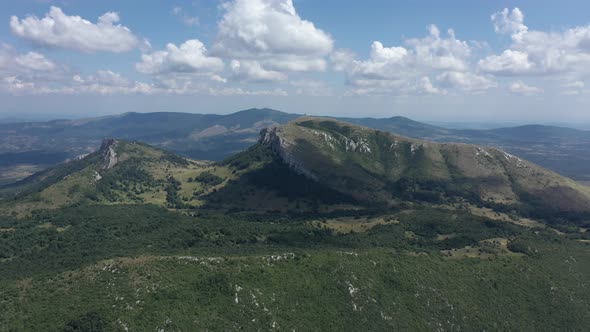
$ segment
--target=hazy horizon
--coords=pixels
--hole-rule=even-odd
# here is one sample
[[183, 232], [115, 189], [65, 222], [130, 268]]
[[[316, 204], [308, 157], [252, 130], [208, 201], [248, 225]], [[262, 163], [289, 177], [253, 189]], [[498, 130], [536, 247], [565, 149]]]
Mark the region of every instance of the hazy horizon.
[[[452, 121], [421, 119], [406, 117], [412, 120], [432, 125], [450, 129], [491, 129], [520, 126], [525, 125], [542, 125], [566, 127], [581, 130], [590, 130], [590, 121], [586, 122], [569, 122], [549, 121], [545, 122], [525, 121], [503, 121], [499, 120], [495, 121], [460, 121], [462, 120]], [[90, 115], [86, 114], [32, 113], [6, 114], [0, 113], [0, 123], [39, 122], [58, 120], [73, 120], [89, 118], [96, 118], [121, 115], [127, 113], [155, 113], [153, 112], [136, 112], [132, 111], [119, 113]], [[242, 111], [253, 109], [271, 109], [267, 107], [257, 107], [259, 108], [241, 109], [225, 113], [203, 112], [188, 112], [166, 111], [160, 113], [177, 113], [204, 114], [227, 115]], [[355, 116], [347, 116], [350, 118], [385, 118], [398, 116], [402, 115], [393, 115], [385, 117], [375, 117], [359, 115]], [[305, 114], [313, 116], [330, 116], [332, 115], [295, 112], [284, 112], [295, 114]], [[282, 110], [272, 109], [277, 111], [283, 112]]]

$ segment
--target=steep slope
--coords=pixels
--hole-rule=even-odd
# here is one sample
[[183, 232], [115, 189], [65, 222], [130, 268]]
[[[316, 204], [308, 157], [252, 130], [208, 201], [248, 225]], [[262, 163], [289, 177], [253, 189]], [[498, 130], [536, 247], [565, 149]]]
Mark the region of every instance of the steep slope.
[[[139, 141], [179, 153], [192, 158], [210, 160], [219, 160], [245, 149], [256, 141], [257, 134], [262, 128], [275, 124], [284, 123], [300, 116], [267, 109], [250, 109], [227, 115], [181, 113], [171, 112], [143, 113], [125, 113], [120, 115], [76, 120], [60, 120], [41, 122], [0, 124], [0, 171], [7, 176], [5, 180], [0, 174], [0, 182], [8, 182], [12, 179], [20, 179], [18, 174], [8, 177], [8, 172], [24, 165], [46, 168], [70, 158], [89, 153], [99, 149], [103, 137], [115, 137], [126, 140]], [[21, 171], [26, 177], [26, 167]]]
[[[105, 139], [98, 151], [82, 157], [35, 174], [19, 182], [2, 187], [1, 191], [3, 199], [0, 203], [0, 210], [5, 214], [26, 215], [38, 209], [51, 209], [83, 203], [88, 204], [107, 204], [152, 203], [166, 206], [179, 204], [179, 182], [175, 178], [186, 174], [197, 175], [208, 170], [209, 163], [190, 160], [139, 142], [131, 142], [115, 139]], [[199, 186], [196, 181], [194, 186]]]
[[[103, 137], [117, 137], [121, 139], [139, 141], [166, 149], [194, 159], [221, 160], [246, 149], [256, 142], [259, 129], [274, 125], [286, 123], [300, 116], [269, 109], [250, 109], [226, 115], [178, 113], [172, 112], [142, 113], [125, 113], [120, 115], [86, 119], [0, 124], [0, 184], [13, 182], [42, 169], [49, 167], [69, 158], [92, 152], [99, 148]], [[493, 146], [557, 172], [580, 181], [590, 181], [590, 132], [559, 127], [534, 125], [490, 130], [468, 130], [448, 129], [418, 122], [404, 117], [397, 116], [388, 118], [336, 118], [344, 121], [410, 137], [440, 142], [459, 142]]]
[[[292, 171], [281, 163], [269, 149], [260, 149], [259, 154], [251, 153], [246, 154], [250, 159], [244, 164], [236, 165], [228, 163], [215, 164], [210, 162], [191, 160], [142, 143], [115, 139], [105, 139], [98, 151], [74, 160], [37, 173], [23, 180], [0, 188], [0, 215], [28, 216], [41, 209], [54, 209], [82, 204], [99, 205], [128, 204], [153, 204], [176, 210], [193, 210], [201, 208], [220, 210], [283, 210], [286, 206], [292, 210], [298, 207], [305, 210], [305, 204], [311, 204], [306, 194], [312, 188], [320, 194], [324, 193], [316, 183]], [[231, 189], [223, 189], [231, 181]], [[297, 202], [287, 202], [292, 198], [296, 198]], [[231, 191], [233, 195], [227, 195], [227, 190]], [[229, 197], [235, 198], [228, 203]], [[237, 162], [239, 157], [231, 159]], [[297, 184], [297, 190], [291, 183]], [[345, 199], [337, 199], [335, 203]]]
[[260, 143], [276, 152], [292, 169], [339, 192], [351, 195], [359, 201], [371, 203], [393, 204], [405, 200], [419, 200], [435, 202], [448, 202], [455, 198], [462, 198], [478, 204], [486, 204], [499, 208], [515, 206], [532, 210], [542, 208], [542, 212], [584, 212], [590, 210], [590, 191], [577, 183], [498, 149], [462, 144], [436, 143], [412, 139], [349, 124], [331, 119], [313, 118], [308, 117], [299, 119], [284, 126], [263, 130]]
[[134, 204], [151, 203], [174, 209], [185, 210], [202, 209], [232, 211], [301, 212], [388, 208], [414, 202], [438, 205], [463, 204], [490, 208], [498, 212], [508, 212], [556, 223], [563, 223], [560, 218], [574, 222], [582, 222], [590, 217], [590, 190], [586, 187], [517, 157], [497, 149], [464, 144], [437, 143], [408, 138], [331, 119], [304, 117], [285, 125], [261, 130], [259, 144], [220, 163], [200, 162], [184, 158], [141, 143], [105, 139], [100, 150], [85, 157], [37, 174], [16, 184], [4, 187], [5, 199], [3, 211], [20, 215], [32, 213], [35, 209], [68, 206], [82, 203], [97, 204]]

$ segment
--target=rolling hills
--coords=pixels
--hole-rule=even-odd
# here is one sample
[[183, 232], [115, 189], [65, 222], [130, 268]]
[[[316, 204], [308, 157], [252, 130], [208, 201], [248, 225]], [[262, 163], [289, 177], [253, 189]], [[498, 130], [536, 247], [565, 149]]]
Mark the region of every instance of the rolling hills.
[[502, 213], [509, 212], [528, 218], [541, 219], [551, 223], [583, 222], [590, 214], [590, 189], [539, 166], [497, 149], [465, 144], [438, 143], [413, 139], [328, 118], [301, 117], [285, 125], [263, 129], [257, 143], [247, 150], [218, 163], [188, 159], [142, 143], [113, 139], [105, 140], [98, 151], [80, 159], [47, 170], [4, 188], [6, 210], [17, 215], [28, 214], [35, 209], [64, 207], [82, 203], [99, 204], [137, 204], [150, 203], [179, 210], [197, 210], [201, 208], [237, 211], [273, 211], [282, 212], [384, 208], [411, 203], [442, 205], [464, 204], [488, 208]]
[[[150, 144], [194, 159], [221, 160], [246, 149], [256, 142], [259, 130], [272, 125], [283, 124], [301, 116], [268, 109], [251, 109], [227, 115], [216, 115], [177, 113], [127, 113], [115, 116], [74, 120], [62, 120], [39, 122], [0, 124], [0, 184], [9, 183], [68, 159], [94, 151], [99, 148], [103, 137], [113, 137]], [[417, 122], [403, 117], [393, 117], [384, 119], [366, 118], [341, 118], [340, 120], [409, 137], [433, 141], [468, 143], [495, 147], [579, 181], [588, 181], [590, 174], [590, 136], [590, 132], [557, 127], [535, 125], [487, 130], [470, 130], [448, 129]]]

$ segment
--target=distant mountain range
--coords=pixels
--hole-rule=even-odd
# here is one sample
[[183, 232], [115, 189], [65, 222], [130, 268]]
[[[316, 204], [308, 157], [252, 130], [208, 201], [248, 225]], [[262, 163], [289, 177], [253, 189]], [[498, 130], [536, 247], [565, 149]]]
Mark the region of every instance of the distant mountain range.
[[[126, 113], [119, 115], [86, 119], [0, 124], [0, 184], [14, 181], [67, 159], [95, 151], [100, 145], [103, 138], [110, 137], [144, 142], [195, 159], [220, 160], [247, 148], [256, 142], [258, 132], [263, 128], [286, 123], [303, 115], [291, 114], [269, 109], [250, 109], [227, 115], [178, 113]], [[335, 118], [340, 120], [409, 137], [440, 142], [470, 143], [497, 147], [517, 156], [531, 161], [564, 175], [580, 181], [590, 181], [590, 131], [551, 126], [533, 125], [487, 130], [474, 130], [448, 129], [415, 121], [404, 117], [380, 118]]]

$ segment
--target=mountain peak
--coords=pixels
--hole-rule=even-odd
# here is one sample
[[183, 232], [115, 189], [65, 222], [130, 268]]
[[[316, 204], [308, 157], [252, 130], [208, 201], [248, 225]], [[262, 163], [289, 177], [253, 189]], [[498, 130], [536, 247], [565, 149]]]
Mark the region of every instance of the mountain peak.
[[273, 145], [277, 139], [278, 137], [277, 132], [283, 131], [281, 130], [283, 129], [279, 126], [275, 126], [271, 127], [263, 128], [260, 132], [259, 143], [266, 145]]
[[99, 150], [101, 151], [115, 146], [117, 145], [119, 141], [117, 139], [113, 138], [104, 138], [102, 141], [101, 146]]
[[508, 206], [525, 206], [563, 211], [589, 211], [590, 191], [568, 179], [500, 150], [465, 144], [438, 143], [408, 138], [328, 118], [301, 117], [285, 125], [261, 131], [259, 143], [270, 148], [293, 170], [344, 194], [349, 194], [360, 202], [390, 204], [409, 199], [426, 199], [435, 202], [450, 202], [467, 199], [475, 203]]
[[105, 138], [103, 141], [99, 150], [100, 155], [102, 156], [103, 162], [101, 169], [104, 170], [108, 170], [114, 167], [118, 162], [118, 158], [116, 148], [119, 143], [119, 141], [113, 138]]

